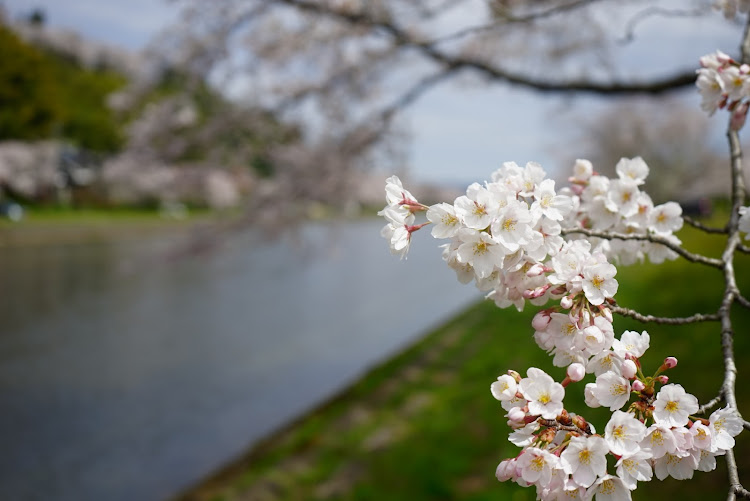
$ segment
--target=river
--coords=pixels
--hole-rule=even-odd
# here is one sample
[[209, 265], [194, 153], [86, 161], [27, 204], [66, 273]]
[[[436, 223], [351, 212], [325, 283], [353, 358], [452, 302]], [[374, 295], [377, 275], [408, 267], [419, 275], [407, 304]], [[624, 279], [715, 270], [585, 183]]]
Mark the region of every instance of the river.
[[106, 240], [68, 245], [0, 248], [0, 426], [2, 499], [22, 501], [162, 501], [189, 486], [246, 450], [251, 444], [346, 386], [366, 371], [480, 297], [472, 286], [462, 286], [441, 260], [437, 243], [425, 231], [415, 234], [409, 259], [402, 262], [388, 253], [386, 242], [379, 236], [380, 220], [308, 225], [300, 231], [301, 241], [273, 240], [249, 231], [222, 235], [222, 242], [200, 253], [173, 257], [182, 241], [165, 236]]

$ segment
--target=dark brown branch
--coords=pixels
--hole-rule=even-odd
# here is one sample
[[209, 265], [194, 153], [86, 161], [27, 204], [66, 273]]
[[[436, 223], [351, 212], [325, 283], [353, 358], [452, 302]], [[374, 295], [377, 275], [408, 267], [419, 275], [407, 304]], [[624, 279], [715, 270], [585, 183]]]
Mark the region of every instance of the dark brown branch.
[[707, 233], [718, 234], [726, 234], [727, 232], [726, 227], [722, 228], [709, 227], [705, 225], [699, 221], [683, 214], [682, 218], [684, 222], [693, 227]]
[[638, 24], [647, 19], [654, 16], [673, 17], [697, 17], [706, 14], [710, 9], [706, 6], [693, 9], [669, 9], [653, 6], [642, 10], [635, 14], [628, 22], [625, 29], [625, 35], [617, 41], [620, 44], [628, 44], [634, 40], [634, 31]]
[[566, 4], [560, 5], [544, 10], [519, 16], [515, 16], [511, 14], [502, 14], [502, 19], [494, 22], [485, 24], [468, 27], [447, 35], [433, 39], [428, 43], [435, 45], [498, 29], [511, 24], [518, 24], [527, 23], [547, 18], [559, 14], [572, 11], [584, 7], [602, 0], [577, 0]]
[[658, 244], [664, 245], [689, 261], [702, 264], [721, 269], [723, 268], [723, 261], [690, 252], [666, 238], [661, 236], [650, 234], [627, 234], [605, 231], [599, 231], [582, 228], [566, 228], [562, 230], [562, 235], [573, 234], [581, 234], [592, 237], [596, 237], [611, 240], [634, 240], [647, 241]]
[[636, 311], [630, 309], [617, 306], [611, 306], [612, 312], [617, 314], [637, 320], [644, 323], [653, 323], [669, 325], [683, 325], [702, 322], [720, 321], [721, 316], [717, 313], [709, 314], [698, 314], [688, 317], [658, 317], [650, 315], [644, 315]]
[[539, 79], [505, 70], [478, 59], [460, 55], [452, 55], [437, 49], [432, 42], [415, 38], [389, 20], [375, 19], [364, 13], [341, 10], [304, 0], [275, 0], [278, 2], [307, 12], [383, 32], [389, 36], [397, 46], [413, 49], [434, 62], [449, 70], [474, 70], [489, 79], [522, 86], [542, 92], [603, 94], [610, 95], [659, 94], [679, 88], [694, 85], [696, 80], [694, 68], [668, 77], [648, 81], [618, 82], [597, 82], [589, 80], [565, 80], [555, 81]]

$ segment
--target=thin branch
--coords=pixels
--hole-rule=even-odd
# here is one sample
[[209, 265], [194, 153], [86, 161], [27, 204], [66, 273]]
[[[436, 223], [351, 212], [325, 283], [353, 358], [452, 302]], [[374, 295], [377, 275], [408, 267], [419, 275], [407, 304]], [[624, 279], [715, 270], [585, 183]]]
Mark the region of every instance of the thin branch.
[[738, 292], [735, 296], [735, 301], [742, 306], [748, 309], [750, 309], [750, 300], [749, 300], [740, 294]]
[[625, 35], [620, 39], [616, 43], [623, 45], [630, 43], [634, 40], [634, 32], [637, 25], [649, 18], [657, 16], [670, 17], [697, 17], [705, 14], [710, 10], [706, 6], [693, 9], [669, 9], [658, 7], [651, 7], [643, 9], [630, 18], [625, 29]]
[[389, 120], [394, 114], [402, 109], [407, 107], [415, 101], [425, 92], [430, 88], [441, 82], [449, 77], [453, 75], [454, 70], [448, 69], [428, 76], [419, 81], [402, 94], [389, 106], [380, 111], [380, 115], [382, 119]]
[[723, 395], [720, 391], [720, 394], [715, 397], [711, 400], [705, 404], [701, 405], [698, 410], [695, 414], [697, 415], [704, 414], [712, 410], [717, 407], [724, 400]]
[[723, 228], [709, 227], [705, 225], [699, 221], [685, 215], [681, 215], [684, 222], [695, 228], [707, 233], [720, 234], [726, 234], [727, 232], [726, 226]]
[[612, 312], [626, 317], [629, 317], [644, 323], [653, 323], [669, 325], [683, 325], [702, 322], [720, 321], [721, 317], [718, 313], [706, 314], [698, 314], [688, 317], [658, 317], [650, 315], [644, 315], [634, 310], [617, 306], [610, 307]]
[[562, 230], [562, 235], [571, 234], [581, 234], [592, 237], [596, 237], [611, 240], [634, 240], [647, 241], [663, 245], [672, 250], [689, 261], [703, 264], [720, 269], [723, 269], [723, 262], [720, 260], [689, 252], [672, 241], [664, 237], [651, 234], [626, 234], [614, 232], [603, 231], [599, 231], [583, 228], [566, 228]]
[[492, 80], [500, 81], [533, 89], [542, 92], [571, 93], [584, 92], [594, 94], [619, 95], [648, 94], [656, 95], [679, 88], [694, 85], [696, 78], [694, 68], [665, 78], [648, 81], [618, 82], [597, 82], [589, 80], [564, 80], [554, 81], [534, 78], [530, 76], [512, 72], [492, 65], [484, 61], [463, 55], [453, 55], [439, 50], [429, 41], [417, 39], [389, 20], [376, 19], [364, 13], [343, 10], [305, 0], [275, 0], [278, 2], [307, 12], [383, 32], [392, 38], [394, 45], [415, 50], [424, 56], [448, 69], [463, 70], [473, 70]]
[[[724, 380], [722, 384], [722, 393], [729, 408], [735, 411], [739, 415], [735, 392], [737, 372], [733, 348], [734, 333], [731, 318], [731, 306], [739, 294], [735, 276], [734, 263], [734, 254], [740, 242], [739, 225], [739, 208], [744, 204], [745, 190], [742, 163], [742, 152], [738, 132], [732, 129], [731, 120], [727, 133], [730, 152], [730, 168], [732, 185], [731, 198], [731, 211], [729, 221], [727, 225], [728, 235], [727, 243], [722, 256], [725, 284], [725, 291], [721, 306], [719, 311], [721, 315], [721, 340], [725, 371]], [[738, 496], [750, 499], [750, 493], [740, 483], [738, 470], [733, 449], [728, 449], [725, 458], [727, 466], [730, 488], [728, 499], [734, 499]], [[746, 64], [750, 62], [750, 16], [748, 16], [741, 45], [741, 62]]]
[[469, 36], [495, 30], [511, 24], [527, 23], [547, 18], [558, 14], [575, 10], [597, 2], [602, 0], [577, 0], [566, 4], [560, 5], [544, 10], [519, 16], [500, 14], [503, 16], [502, 20], [475, 26], [471, 26], [441, 37], [433, 39], [428, 43], [435, 45], [455, 40]]
[[738, 244], [736, 250], [737, 250], [741, 252], [750, 254], [750, 247], [748, 247], [742, 244]]

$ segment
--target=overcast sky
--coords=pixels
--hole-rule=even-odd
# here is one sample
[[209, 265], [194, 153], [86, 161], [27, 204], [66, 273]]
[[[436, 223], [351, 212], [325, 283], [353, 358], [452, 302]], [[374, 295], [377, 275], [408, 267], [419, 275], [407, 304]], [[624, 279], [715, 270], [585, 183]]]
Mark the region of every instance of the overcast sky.
[[[419, 180], [468, 184], [472, 181], [483, 181], [504, 161], [512, 160], [521, 164], [531, 160], [540, 162], [550, 173], [561, 167], [562, 157], [551, 149], [565, 142], [565, 135], [576, 124], [564, 122], [577, 114], [591, 114], [607, 105], [605, 100], [584, 97], [571, 100], [558, 97], [545, 97], [533, 92], [507, 86], [480, 88], [453, 83], [447, 83], [423, 96], [404, 116], [412, 134], [409, 163], [411, 177]], [[73, 29], [90, 38], [134, 49], [143, 48], [152, 36], [176, 18], [175, 6], [163, 0], [0, 0], [14, 17], [38, 7], [45, 11], [48, 24]], [[621, 57], [630, 67], [651, 70], [670, 63], [668, 58], [688, 64], [702, 55], [720, 48], [731, 53], [737, 45], [739, 29], [724, 21], [719, 14], [712, 14], [709, 20], [665, 22], [658, 18], [640, 25], [637, 32], [639, 43], [625, 49]], [[698, 105], [697, 93], [687, 91], [686, 98]], [[582, 156], [572, 150], [565, 158]]]

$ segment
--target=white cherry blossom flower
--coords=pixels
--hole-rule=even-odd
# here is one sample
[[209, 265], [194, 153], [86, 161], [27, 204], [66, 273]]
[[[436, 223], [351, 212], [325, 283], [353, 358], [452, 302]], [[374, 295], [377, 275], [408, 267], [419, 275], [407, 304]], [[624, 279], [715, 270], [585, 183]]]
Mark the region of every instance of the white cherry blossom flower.
[[517, 392], [517, 384], [515, 379], [510, 374], [503, 374], [496, 379], [498, 380], [491, 384], [491, 392], [494, 398], [501, 401], [513, 399]]
[[483, 278], [487, 277], [494, 271], [495, 267], [502, 267], [505, 254], [508, 253], [506, 249], [495, 241], [488, 233], [466, 228], [462, 228], [459, 232], [458, 237], [462, 242], [456, 251], [459, 262], [471, 264], [478, 278]]
[[460, 220], [456, 214], [455, 207], [446, 203], [440, 203], [432, 206], [427, 210], [426, 217], [433, 225], [431, 232], [432, 236], [436, 238], [451, 238], [457, 235], [462, 226]]
[[637, 185], [642, 185], [649, 173], [649, 169], [644, 160], [640, 157], [636, 157], [631, 159], [621, 158], [616, 165], [615, 169], [620, 179], [632, 181]]
[[632, 454], [624, 455], [620, 457], [616, 464], [616, 472], [619, 478], [621, 478], [624, 484], [628, 489], [632, 490], [636, 489], [638, 481], [651, 481], [653, 474], [650, 459], [652, 455], [639, 449], [638, 451]]
[[532, 217], [526, 204], [519, 201], [511, 201], [505, 208], [501, 209], [496, 219], [492, 222], [491, 226], [492, 236], [511, 252], [517, 251], [521, 245], [525, 245], [530, 237]]
[[621, 408], [629, 400], [630, 394], [630, 382], [626, 379], [612, 372], [606, 372], [596, 377], [596, 382], [591, 391], [601, 405], [609, 408], [613, 411]]
[[701, 421], [694, 422], [689, 430], [692, 436], [693, 447], [702, 450], [712, 450], [712, 428], [703, 424]]
[[594, 305], [599, 305], [603, 303], [606, 298], [610, 298], [614, 296], [618, 289], [618, 281], [612, 277], [616, 276], [617, 271], [614, 265], [605, 262], [591, 266], [585, 266], [582, 271], [583, 277], [582, 284], [583, 290], [589, 302]]
[[498, 205], [496, 199], [488, 190], [477, 183], [474, 183], [467, 188], [467, 195], [456, 198], [454, 202], [455, 212], [458, 217], [463, 221], [466, 227], [478, 230], [486, 229], [490, 224], [498, 209]]
[[509, 441], [513, 444], [519, 447], [527, 447], [532, 444], [536, 436], [533, 434], [542, 426], [536, 421], [529, 423], [523, 427], [515, 430], [509, 435]]
[[399, 205], [405, 202], [412, 201], [416, 202], [416, 198], [408, 191], [404, 189], [401, 181], [397, 176], [393, 175], [386, 179], [386, 185], [385, 189], [386, 193], [386, 203], [390, 206]]
[[553, 470], [560, 468], [560, 461], [558, 457], [553, 455], [545, 450], [534, 447], [529, 447], [516, 459], [516, 465], [520, 472], [520, 477], [529, 484], [548, 485], [551, 479]]
[[585, 181], [589, 179], [593, 173], [593, 167], [592, 163], [588, 160], [582, 159], [576, 159], [573, 169], [573, 179], [579, 181]]
[[621, 357], [614, 352], [609, 350], [605, 350], [591, 358], [587, 364], [587, 373], [593, 373], [598, 376], [607, 372], [612, 372], [621, 376], [621, 368], [623, 361], [623, 357]]
[[531, 207], [532, 212], [538, 212], [548, 218], [555, 221], [562, 221], [565, 215], [572, 210], [573, 203], [569, 196], [555, 194], [555, 181], [550, 179], [546, 179], [539, 184], [534, 192], [535, 201]]
[[638, 214], [638, 204], [639, 196], [638, 183], [634, 180], [627, 178], [622, 178], [610, 182], [610, 188], [607, 194], [607, 200], [611, 205], [607, 206], [611, 210], [616, 210], [619, 215], [626, 218]]
[[713, 412], [709, 418], [710, 425], [713, 441], [713, 450], [728, 450], [734, 447], [735, 443], [734, 437], [738, 435], [743, 429], [743, 422], [738, 413], [731, 408], [727, 407]]
[[653, 404], [654, 408], [653, 415], [655, 422], [670, 427], [678, 427], [685, 426], [689, 420], [688, 416], [697, 412], [699, 405], [696, 397], [685, 392], [684, 388], [678, 384], [669, 384], [662, 387], [657, 394], [656, 399]]
[[569, 444], [560, 456], [563, 469], [566, 474], [570, 474], [575, 482], [582, 487], [589, 487], [596, 481], [597, 477], [605, 475], [607, 464], [606, 455], [608, 451], [607, 445], [602, 437], [594, 436], [588, 437], [575, 437], [571, 438]]
[[588, 489], [587, 494], [587, 499], [591, 499], [595, 496], [597, 501], [631, 501], [632, 497], [630, 491], [619, 477], [606, 474], [599, 478], [597, 482]]
[[610, 451], [619, 456], [636, 454], [640, 449], [639, 443], [642, 441], [646, 434], [646, 428], [644, 424], [636, 418], [633, 414], [616, 410], [607, 424], [605, 428], [605, 439]]
[[635, 358], [639, 358], [643, 356], [645, 352], [649, 347], [650, 343], [650, 336], [645, 330], [640, 334], [634, 331], [625, 331], [621, 336], [620, 340], [614, 340], [612, 347], [613, 350], [619, 357], [624, 358], [628, 355]]
[[671, 430], [668, 426], [654, 422], [647, 430], [646, 436], [640, 444], [642, 450], [651, 454], [654, 459], [659, 458], [667, 453], [674, 454], [677, 448], [675, 437]]
[[675, 202], [668, 202], [655, 207], [651, 212], [649, 219], [649, 227], [655, 232], [659, 234], [669, 234], [682, 228], [683, 223], [682, 214], [682, 208]]
[[671, 476], [676, 479], [683, 480], [692, 478], [695, 471], [698, 465], [695, 455], [687, 453], [679, 455], [667, 453], [654, 461], [654, 474], [660, 480], [664, 480], [667, 476]]
[[534, 415], [540, 415], [545, 419], [555, 419], [563, 409], [562, 401], [564, 397], [565, 391], [561, 384], [557, 383], [550, 376], [540, 369], [532, 367], [528, 369], [527, 374], [528, 377], [521, 380], [518, 386], [519, 392], [528, 400], [529, 414]]

